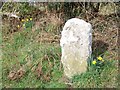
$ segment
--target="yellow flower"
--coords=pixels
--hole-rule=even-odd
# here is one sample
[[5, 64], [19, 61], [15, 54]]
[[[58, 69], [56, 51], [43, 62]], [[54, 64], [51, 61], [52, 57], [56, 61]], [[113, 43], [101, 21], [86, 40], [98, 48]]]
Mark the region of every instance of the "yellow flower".
[[25, 27], [25, 24], [23, 24], [23, 27]]
[[97, 63], [95, 59], [94, 61], [93, 59], [92, 64], [96, 64]]
[[104, 62], [103, 58], [102, 61], [103, 62]]
[[104, 59], [100, 56], [96, 58], [99, 60], [103, 60]]
[[17, 25], [18, 29], [20, 26], [21, 25]]
[[32, 18], [29, 19], [32, 20]]
[[26, 20], [22, 19], [22, 23], [23, 22]]
[[29, 21], [29, 19], [26, 19], [26, 21]]

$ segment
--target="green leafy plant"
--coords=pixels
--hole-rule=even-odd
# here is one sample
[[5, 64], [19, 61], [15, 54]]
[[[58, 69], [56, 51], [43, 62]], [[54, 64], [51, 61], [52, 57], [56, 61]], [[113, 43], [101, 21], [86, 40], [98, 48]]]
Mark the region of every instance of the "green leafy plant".
[[33, 24], [32, 18], [28, 19], [22, 19], [24, 29], [25, 28], [32, 28]]

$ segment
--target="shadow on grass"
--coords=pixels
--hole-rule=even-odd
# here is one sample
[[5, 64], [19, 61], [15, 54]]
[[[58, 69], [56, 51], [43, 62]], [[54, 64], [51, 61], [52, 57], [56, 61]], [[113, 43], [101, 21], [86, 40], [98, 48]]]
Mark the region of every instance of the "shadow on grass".
[[92, 50], [94, 57], [102, 56], [102, 58], [104, 54], [108, 49], [109, 45], [106, 43], [100, 40], [95, 40], [97, 41], [93, 41], [92, 46]]
[[[97, 71], [98, 75], [99, 74], [103, 71], [105, 65], [105, 61], [104, 63], [96, 59], [98, 58], [96, 57], [100, 57], [99, 56], [103, 57], [105, 53], [108, 49], [109, 45], [106, 43], [100, 40], [95, 40], [97, 41], [93, 41], [92, 46], [92, 56], [89, 60], [88, 58], [88, 67], [89, 65], [88, 70], [91, 71]], [[97, 62], [94, 66], [92, 63], [93, 59], [94, 60], [96, 60]]]

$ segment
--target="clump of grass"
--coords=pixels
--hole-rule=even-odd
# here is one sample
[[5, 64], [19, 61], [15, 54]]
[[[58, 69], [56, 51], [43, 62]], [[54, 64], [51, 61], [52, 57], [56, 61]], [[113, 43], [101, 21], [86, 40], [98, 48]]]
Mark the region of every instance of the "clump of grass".
[[31, 28], [32, 30], [33, 24], [32, 18], [28, 18], [30, 19], [27, 18], [25, 19], [23, 19], [21, 20], [23, 24], [21, 25], [26, 29], [27, 28]]
[[[92, 60], [90, 60], [88, 70], [87, 72], [80, 75], [77, 75], [72, 78], [72, 81], [73, 87], [84, 88], [111, 88], [115, 87], [114, 88], [118, 86], [116, 84], [115, 86], [117, 75], [117, 69], [116, 71], [117, 67], [114, 65], [117, 63], [116, 60], [109, 61], [104, 59], [100, 56], [95, 59], [92, 58]], [[108, 82], [110, 85], [107, 85]], [[113, 79], [114, 77], [114, 81]], [[112, 73], [113, 72], [115, 73]]]
[[[3, 42], [3, 47], [4, 45], [3, 52], [3, 68], [2, 73], [3, 71], [3, 78], [2, 76], [3, 82], [3, 87], [9, 87], [13, 88], [16, 87], [20, 88], [27, 87], [47, 87], [49, 84], [50, 88], [52, 85], [58, 87], [62, 85], [66, 85], [63, 83], [53, 83], [59, 80], [62, 76], [63, 72], [60, 61], [60, 56], [61, 50], [58, 44], [46, 44], [33, 41], [33, 38], [35, 38], [38, 31], [36, 30], [33, 34], [32, 32], [29, 27], [28, 30], [24, 30], [20, 32], [16, 32], [12, 38], [8, 40]], [[22, 71], [23, 73], [22, 75], [21, 73]], [[21, 76], [19, 75], [21, 74]], [[11, 43], [8, 43], [9, 42]]]

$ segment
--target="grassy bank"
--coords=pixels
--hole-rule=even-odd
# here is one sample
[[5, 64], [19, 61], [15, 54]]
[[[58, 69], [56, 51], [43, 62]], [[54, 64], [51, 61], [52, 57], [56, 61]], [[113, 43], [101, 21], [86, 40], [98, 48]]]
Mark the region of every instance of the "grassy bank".
[[[89, 12], [89, 9], [92, 10], [92, 8], [86, 7], [84, 8], [84, 3], [66, 3], [58, 4], [50, 3], [50, 11], [46, 8], [45, 3], [40, 3], [41, 7], [36, 7], [31, 6], [27, 3], [6, 3], [5, 7], [3, 7], [3, 11], [7, 11], [12, 12], [16, 9], [16, 13], [18, 10], [19, 12], [20, 19], [18, 19], [4, 15], [3, 14], [2, 21], [2, 31], [0, 35], [2, 35], [2, 45], [1, 43], [2, 51], [2, 84], [3, 88], [118, 88], [118, 75], [117, 46], [117, 36], [118, 24], [119, 20], [117, 15], [104, 16], [96, 14], [94, 10]], [[92, 55], [94, 56], [93, 60], [97, 59], [98, 56], [101, 56], [104, 61], [100, 66], [96, 64], [92, 64], [92, 60], [91, 62], [86, 73], [79, 75], [74, 76], [72, 79], [69, 79], [64, 76], [64, 72], [63, 67], [61, 63], [61, 48], [59, 44], [60, 39], [61, 35], [60, 35], [62, 28], [67, 20], [73, 17], [83, 18], [82, 19], [91, 23], [93, 27], [93, 42], [92, 47], [93, 51]], [[56, 8], [53, 8], [52, 4], [54, 4]], [[64, 7], [66, 7], [67, 11], [64, 10]], [[71, 9], [69, 13], [69, 8]], [[7, 8], [11, 7], [12, 9]], [[89, 8], [88, 11], [86, 8]], [[41, 9], [42, 6], [42, 11]]]

